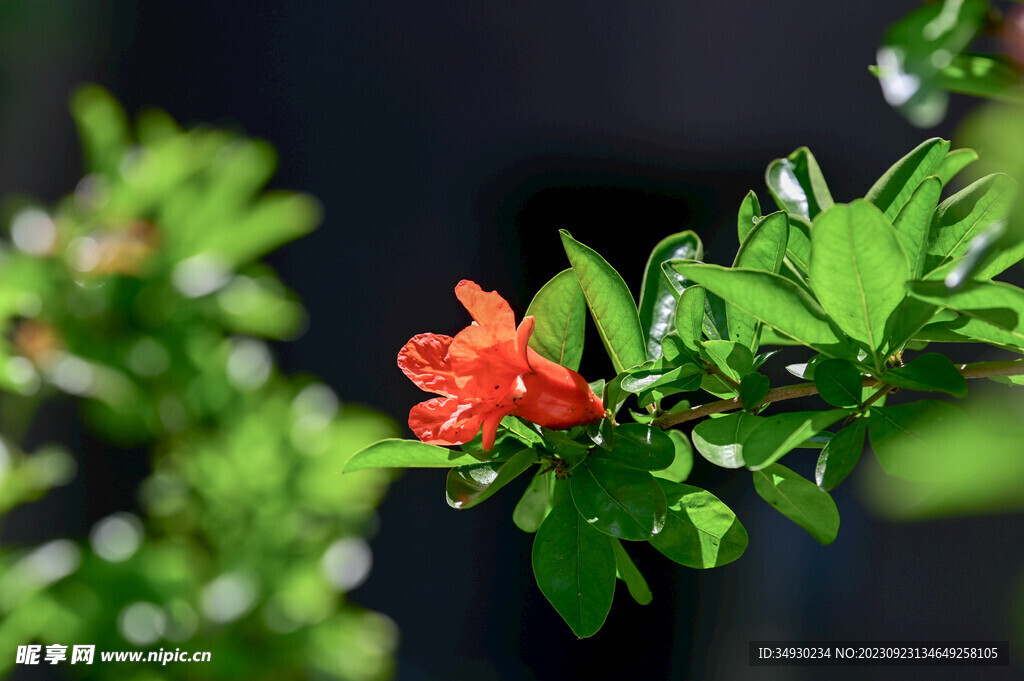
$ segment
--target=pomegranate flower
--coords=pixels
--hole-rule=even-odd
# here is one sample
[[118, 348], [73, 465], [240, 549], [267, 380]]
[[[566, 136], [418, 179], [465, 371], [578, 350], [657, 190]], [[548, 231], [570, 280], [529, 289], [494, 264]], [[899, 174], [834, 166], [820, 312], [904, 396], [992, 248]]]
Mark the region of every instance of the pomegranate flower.
[[470, 441], [483, 428], [483, 448], [488, 451], [494, 444], [498, 424], [505, 415], [513, 415], [551, 429], [564, 429], [593, 422], [605, 416], [604, 407], [582, 376], [543, 357], [527, 346], [534, 327], [534, 317], [526, 317], [517, 329], [513, 310], [497, 292], [484, 292], [474, 281], [462, 280], [455, 288], [456, 296], [476, 321], [453, 337], [429, 333], [414, 336], [398, 354], [398, 366], [419, 388], [440, 395], [414, 406], [410, 412], [409, 426], [418, 438], [427, 444], [458, 445]]

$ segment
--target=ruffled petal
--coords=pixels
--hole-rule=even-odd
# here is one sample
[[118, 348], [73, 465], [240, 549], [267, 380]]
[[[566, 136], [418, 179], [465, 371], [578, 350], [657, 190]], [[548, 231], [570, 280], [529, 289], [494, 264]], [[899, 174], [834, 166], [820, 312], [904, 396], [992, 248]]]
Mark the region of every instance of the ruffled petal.
[[466, 308], [477, 323], [481, 325], [498, 324], [514, 329], [515, 325], [515, 316], [510, 306], [505, 299], [496, 292], [484, 292], [478, 284], [468, 280], [461, 280], [455, 289], [456, 296]]
[[448, 362], [458, 389], [457, 395], [464, 398], [491, 401], [506, 399], [513, 390], [517, 377], [530, 371], [530, 367], [517, 347], [515, 328], [494, 324], [468, 327], [459, 333], [449, 347]]
[[418, 387], [426, 391], [453, 397], [458, 389], [447, 358], [448, 350], [454, 339], [448, 336], [427, 333], [415, 336], [400, 350], [398, 357], [398, 366]]
[[409, 426], [417, 437], [425, 443], [445, 446], [460, 445], [470, 441], [485, 425], [484, 442], [484, 449], [490, 449], [494, 442], [496, 429], [499, 422], [512, 408], [512, 402], [503, 403], [499, 405], [476, 402], [465, 402], [449, 397], [438, 397], [416, 405], [411, 409], [409, 417]]

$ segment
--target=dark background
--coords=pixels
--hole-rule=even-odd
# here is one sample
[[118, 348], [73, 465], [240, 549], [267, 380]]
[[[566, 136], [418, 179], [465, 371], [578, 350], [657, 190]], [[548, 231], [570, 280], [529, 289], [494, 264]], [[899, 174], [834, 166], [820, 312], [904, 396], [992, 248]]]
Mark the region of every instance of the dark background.
[[[605, 255], [636, 291], [650, 247], [670, 232], [694, 228], [706, 242], [709, 261], [729, 264], [736, 249], [735, 212], [748, 188], [769, 202], [762, 177], [767, 162], [805, 144], [815, 152], [837, 201], [859, 197], [892, 162], [929, 135], [951, 136], [968, 102], [956, 102], [947, 122], [932, 132], [913, 129], [888, 108], [867, 68], [887, 24], [918, 4], [910, 0], [730, 2], [469, 2], [439, 1], [258, 2], [6, 0], [0, 19], [0, 194], [26, 193], [48, 201], [70, 192], [81, 171], [66, 101], [74, 85], [90, 80], [109, 88], [132, 112], [158, 105], [187, 125], [205, 121], [236, 127], [276, 145], [281, 162], [274, 186], [306, 190], [322, 199], [327, 217], [321, 229], [270, 258], [306, 302], [312, 323], [302, 339], [274, 349], [285, 370], [319, 373], [345, 400], [375, 405], [403, 421], [409, 407], [424, 397], [395, 367], [396, 352], [411, 335], [427, 331], [454, 333], [469, 321], [451, 291], [462, 277], [503, 293], [520, 314], [540, 284], [567, 266], [556, 232], [563, 227]], [[656, 594], [653, 605], [638, 607], [621, 589], [604, 631], [578, 642], [532, 583], [529, 538], [510, 523], [516, 493], [506, 493], [469, 513], [455, 512], [443, 502], [443, 471], [405, 473], [381, 508], [373, 576], [350, 598], [393, 617], [402, 631], [399, 678], [403, 681], [518, 679], [908, 679], [1019, 678], [1019, 669], [750, 669], [746, 657], [749, 640], [1006, 640], [1024, 628], [1024, 528], [1015, 516], [899, 525], [879, 519], [861, 504], [856, 478], [835, 493], [844, 524], [835, 544], [824, 548], [761, 502], [742, 473], [726, 474], [698, 460], [693, 479], [733, 506], [751, 534], [750, 549], [738, 563], [705, 574], [676, 566], [643, 544], [633, 554]], [[598, 346], [592, 342], [582, 371], [590, 380], [612, 373]], [[91, 489], [75, 525], [85, 526], [116, 508], [90, 507]], [[112, 481], [105, 506], [134, 507], [133, 497]], [[815, 454], [803, 451], [786, 460], [807, 475]]]

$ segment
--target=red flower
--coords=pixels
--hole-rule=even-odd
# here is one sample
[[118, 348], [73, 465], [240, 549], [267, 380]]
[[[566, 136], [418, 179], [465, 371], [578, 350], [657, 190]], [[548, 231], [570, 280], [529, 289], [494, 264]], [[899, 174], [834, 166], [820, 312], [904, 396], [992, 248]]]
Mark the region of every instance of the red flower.
[[513, 312], [507, 302], [496, 292], [485, 292], [474, 282], [463, 280], [455, 288], [455, 294], [476, 321], [453, 337], [428, 333], [414, 336], [398, 354], [398, 366], [421, 389], [442, 395], [413, 406], [408, 424], [419, 439], [429, 444], [456, 445], [468, 442], [483, 428], [483, 447], [488, 450], [493, 446], [498, 425], [503, 417], [510, 414], [549, 428], [562, 429], [593, 422], [605, 416], [603, 404], [580, 375], [543, 357], [527, 346], [534, 327], [534, 317], [526, 317], [517, 329]]

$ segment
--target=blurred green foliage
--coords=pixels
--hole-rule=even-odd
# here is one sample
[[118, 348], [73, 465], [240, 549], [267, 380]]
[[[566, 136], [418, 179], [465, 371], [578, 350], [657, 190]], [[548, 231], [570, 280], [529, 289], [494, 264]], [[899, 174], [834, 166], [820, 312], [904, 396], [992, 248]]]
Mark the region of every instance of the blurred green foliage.
[[[99, 87], [85, 87], [73, 96], [72, 111], [83, 141], [88, 172], [71, 194], [51, 208], [14, 198], [2, 206], [11, 239], [0, 250], [0, 514], [74, 478], [77, 456], [56, 445], [23, 452], [28, 427], [47, 401], [63, 395], [80, 402], [83, 416], [102, 440], [148, 450], [152, 471], [139, 490], [140, 513], [120, 512], [96, 522], [88, 538], [57, 538], [38, 547], [0, 549], [0, 651], [0, 675], [10, 671], [18, 644], [96, 644], [96, 664], [60, 665], [73, 677], [103, 679], [383, 679], [392, 676], [396, 630], [390, 619], [347, 603], [345, 593], [365, 580], [372, 558], [365, 539], [392, 473], [372, 469], [341, 477], [343, 464], [354, 451], [396, 432], [392, 421], [368, 410], [340, 404], [331, 389], [314, 379], [281, 376], [264, 339], [290, 339], [304, 327], [304, 309], [260, 256], [318, 226], [320, 205], [308, 195], [262, 191], [275, 169], [275, 151], [267, 144], [214, 128], [181, 129], [165, 112], [149, 111], [132, 127], [120, 105]], [[210, 663], [100, 664], [100, 650], [210, 650]]]

